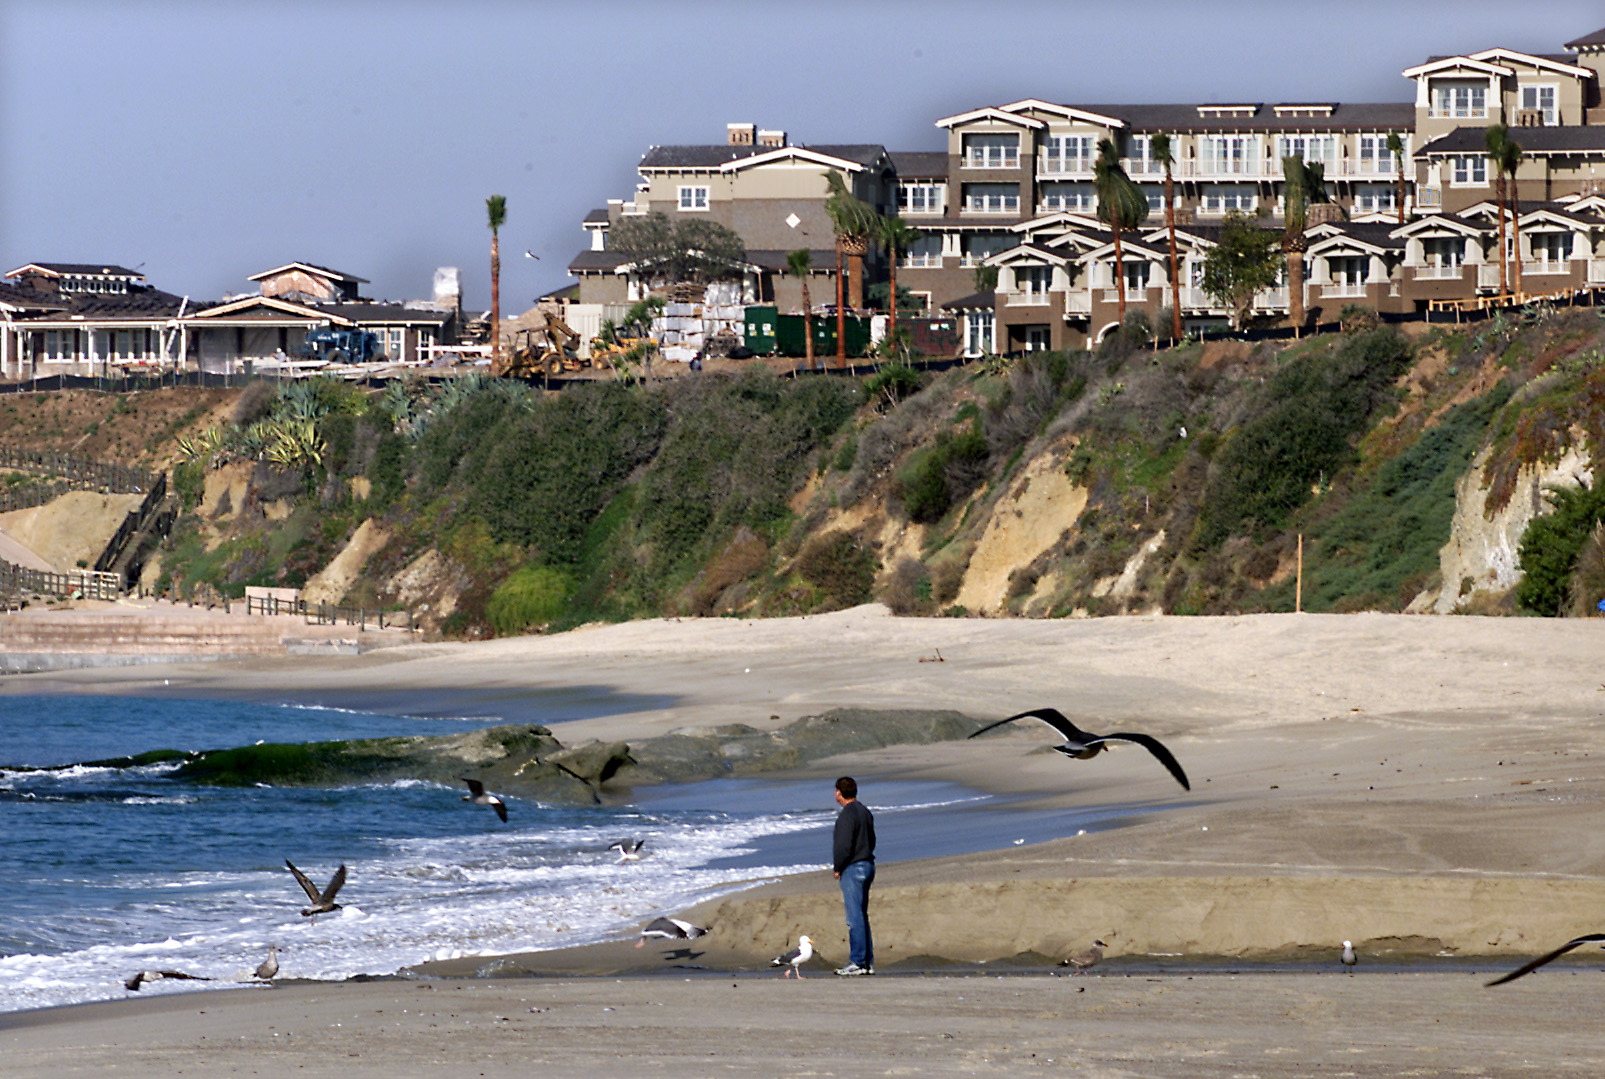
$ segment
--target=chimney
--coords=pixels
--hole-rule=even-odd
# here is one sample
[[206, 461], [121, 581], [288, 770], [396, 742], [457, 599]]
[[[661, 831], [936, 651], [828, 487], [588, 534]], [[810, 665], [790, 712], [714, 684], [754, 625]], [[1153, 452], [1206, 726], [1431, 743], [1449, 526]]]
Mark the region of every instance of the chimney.
[[752, 146], [754, 142], [755, 125], [748, 123], [732, 123], [727, 125], [727, 144], [731, 146]]
[[775, 130], [760, 130], [757, 134], [757, 145], [766, 148], [782, 148], [787, 146], [787, 137], [785, 131]]
[[460, 314], [462, 307], [462, 292], [460, 270], [455, 267], [440, 267], [435, 271], [433, 285], [433, 299], [439, 309], [455, 311]]

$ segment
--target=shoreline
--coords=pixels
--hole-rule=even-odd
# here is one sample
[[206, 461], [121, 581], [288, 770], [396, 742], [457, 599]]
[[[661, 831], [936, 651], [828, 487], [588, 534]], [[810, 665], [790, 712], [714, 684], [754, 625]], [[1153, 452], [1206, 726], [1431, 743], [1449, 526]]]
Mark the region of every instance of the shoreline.
[[[872, 994], [914, 999], [913, 985], [963, 981], [1023, 953], [1052, 961], [1101, 938], [1112, 965], [1176, 951], [1188, 962], [1320, 962], [1348, 938], [1371, 960], [1502, 964], [1589, 931], [1605, 900], [1605, 843], [1596, 826], [1605, 798], [1604, 622], [1365, 615], [1112, 619], [1058, 622], [893, 618], [872, 607], [823, 616], [762, 622], [720, 619], [635, 623], [473, 645], [407, 645], [362, 656], [213, 662], [5, 677], [0, 693], [120, 693], [323, 703], [412, 699], [420, 710], [461, 715], [471, 708], [512, 721], [533, 696], [572, 692], [590, 703], [628, 703], [549, 723], [563, 743], [648, 737], [736, 722], [768, 730], [833, 707], [956, 709], [981, 720], [1051, 703], [1089, 729], [1151, 732], [1173, 750], [1194, 782], [1186, 793], [1141, 748], [1121, 745], [1089, 762], [1062, 758], [1040, 725], [1019, 724], [979, 740], [881, 748], [750, 779], [823, 781], [845, 772], [859, 775], [872, 808], [876, 779], [941, 780], [1012, 798], [1019, 809], [1057, 811], [1129, 803], [1167, 807], [1106, 831], [1016, 847], [1003, 823], [995, 850], [883, 865], [871, 901], [879, 967], [924, 972], [876, 980]], [[834, 882], [823, 872], [786, 878], [679, 912], [716, 931], [696, 943], [697, 963], [750, 971], [809, 930], [824, 957], [836, 958], [846, 936]], [[584, 948], [452, 961], [532, 976], [476, 978], [452, 993], [488, 1006], [527, 986], [639, 998], [676, 979], [658, 973], [666, 950], [624, 940]], [[1593, 950], [1496, 998], [1460, 972], [1358, 974], [1353, 984], [1404, 987], [1418, 976], [1465, 988], [1467, 1032], [1476, 1008], [1516, 1007], [1541, 1028], [1569, 991], [1590, 993], [1576, 978], [1600, 963]], [[1241, 1027], [1259, 1020], [1261, 1007], [1232, 975], [1156, 973], [1165, 984], [1204, 982]], [[88, 1039], [149, 1005], [112, 1001], [61, 1023]], [[1297, 997], [1326, 996], [1343, 978], [1281, 971], [1262, 976]], [[564, 1040], [571, 1064], [609, 1070], [595, 1048]], [[714, 1009], [719, 976], [692, 974], [692, 996]], [[306, 991], [392, 995], [403, 989], [339, 983]], [[410, 1042], [386, 1028], [374, 1051], [394, 1057]], [[1410, 1010], [1411, 992], [1382, 992], [1382, 1007]], [[430, 975], [460, 977], [471, 970], [424, 964]], [[299, 999], [300, 988], [257, 1001]]]

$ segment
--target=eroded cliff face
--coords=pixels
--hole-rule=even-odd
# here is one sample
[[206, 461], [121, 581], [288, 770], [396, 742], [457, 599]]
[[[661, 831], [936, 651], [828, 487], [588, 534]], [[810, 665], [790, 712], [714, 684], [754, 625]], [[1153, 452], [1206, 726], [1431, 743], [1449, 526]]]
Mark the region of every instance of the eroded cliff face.
[[1441, 587], [1418, 596], [1408, 609], [1417, 612], [1449, 613], [1478, 594], [1500, 594], [1514, 587], [1521, 577], [1518, 561], [1521, 538], [1531, 520], [1551, 510], [1542, 492], [1549, 486], [1573, 488], [1594, 482], [1590, 456], [1580, 437], [1554, 465], [1523, 468], [1509, 503], [1490, 516], [1487, 512], [1488, 491], [1485, 480], [1489, 451], [1482, 451], [1456, 486], [1456, 508], [1449, 541], [1440, 552]]
[[1011, 573], [1020, 567], [1027, 566], [1055, 545], [1075, 524], [1088, 503], [1088, 491], [1075, 485], [1064, 471], [1062, 453], [1055, 448], [1034, 458], [997, 502], [972, 555], [957, 600], [960, 605], [979, 613], [997, 613], [1007, 600]]

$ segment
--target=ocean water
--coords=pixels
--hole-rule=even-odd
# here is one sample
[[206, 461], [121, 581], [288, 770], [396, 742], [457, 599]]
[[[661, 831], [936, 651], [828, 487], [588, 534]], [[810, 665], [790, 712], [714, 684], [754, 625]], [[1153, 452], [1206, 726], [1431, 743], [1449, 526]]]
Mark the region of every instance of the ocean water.
[[[414, 781], [331, 788], [211, 788], [176, 782], [168, 765], [120, 769], [78, 763], [163, 748], [196, 749], [402, 734], [446, 734], [487, 725], [487, 717], [442, 718], [258, 702], [97, 697], [0, 697], [0, 1012], [121, 997], [124, 979], [140, 969], [178, 970], [212, 980], [147, 983], [144, 995], [234, 985], [278, 945], [282, 976], [327, 979], [391, 973], [419, 961], [561, 947], [629, 935], [650, 918], [766, 879], [826, 869], [835, 808], [828, 783], [728, 780], [644, 789], [630, 806], [572, 808], [508, 798], [509, 823], [460, 800], [462, 789]], [[1119, 806], [1102, 813], [1026, 812], [953, 784], [890, 782], [867, 786], [863, 798], [876, 812], [882, 862], [1034, 842], [1108, 825], [1145, 807]], [[349, 868], [340, 911], [312, 920], [299, 916], [305, 898], [284, 866], [288, 858], [322, 886], [341, 863]], [[642, 861], [623, 864], [606, 847], [622, 837], [647, 840]], [[539, 715], [540, 707], [525, 700], [520, 719]]]

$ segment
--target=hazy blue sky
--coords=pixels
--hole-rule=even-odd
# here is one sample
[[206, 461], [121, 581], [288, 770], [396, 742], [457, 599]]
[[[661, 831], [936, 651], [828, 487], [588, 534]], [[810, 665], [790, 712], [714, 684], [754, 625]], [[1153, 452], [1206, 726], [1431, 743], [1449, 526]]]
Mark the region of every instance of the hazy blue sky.
[[1411, 85], [1398, 72], [1430, 55], [1502, 46], [1545, 53], [1605, 25], [1605, 6], [1594, 0], [1324, 0], [1129, 0], [1119, 3], [946, 0], [894, 3], [569, 0], [560, 4], [477, 0], [235, 3], [228, 0], [0, 0], [0, 260], [6, 270], [29, 261], [110, 262], [140, 268], [156, 286], [204, 300], [247, 289], [249, 274], [300, 259], [365, 276], [375, 298], [427, 298], [436, 265], [461, 266], [470, 306], [488, 306], [487, 194], [505, 194], [503, 311], [522, 311], [538, 293], [568, 282], [565, 264], [586, 242], [578, 223], [589, 209], [632, 193], [638, 159], [653, 144], [722, 142], [728, 121], [787, 130], [794, 142], [867, 142], [905, 150], [941, 148], [937, 117], [1029, 96], [1067, 103], [1410, 99]]

